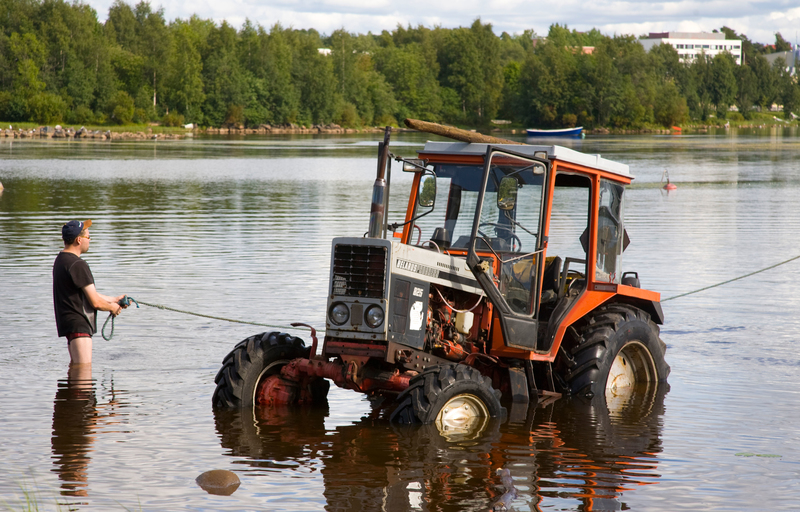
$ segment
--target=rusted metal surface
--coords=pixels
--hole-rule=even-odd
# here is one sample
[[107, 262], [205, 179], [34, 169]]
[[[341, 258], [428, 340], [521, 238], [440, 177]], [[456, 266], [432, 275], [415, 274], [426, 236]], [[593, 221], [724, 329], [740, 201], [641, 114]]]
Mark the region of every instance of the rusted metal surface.
[[256, 394], [255, 401], [258, 405], [273, 406], [291, 404], [297, 401], [299, 387], [299, 383], [288, 379], [283, 378], [277, 374], [265, 378], [259, 385]]
[[[292, 382], [303, 389], [308, 387], [304, 384], [315, 378], [327, 378], [340, 387], [367, 393], [380, 390], [400, 393], [407, 388], [410, 380], [415, 374], [414, 372], [401, 372], [397, 369], [391, 370], [386, 370], [365, 366], [358, 361], [351, 360], [344, 363], [337, 361], [328, 361], [300, 358], [292, 361], [283, 367], [280, 374], [283, 380]], [[280, 394], [274, 400], [280, 400], [284, 395]]]

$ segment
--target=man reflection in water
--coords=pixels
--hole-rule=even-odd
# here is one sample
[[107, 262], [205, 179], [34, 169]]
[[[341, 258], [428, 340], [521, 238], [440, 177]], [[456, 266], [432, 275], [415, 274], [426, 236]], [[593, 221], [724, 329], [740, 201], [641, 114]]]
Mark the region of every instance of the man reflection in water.
[[70, 364], [67, 381], [59, 381], [54, 401], [53, 428], [51, 442], [55, 468], [54, 470], [62, 481], [62, 496], [88, 496], [87, 475], [90, 447], [94, 440], [94, 434], [98, 417], [96, 406], [97, 402], [92, 377], [92, 364]]
[[96, 331], [96, 310], [108, 311], [116, 317], [121, 311], [122, 307], [119, 303], [126, 296], [110, 297], [98, 293], [95, 287], [93, 276], [88, 264], [79, 257], [89, 250], [90, 240], [89, 228], [92, 224], [91, 219], [84, 222], [72, 220], [63, 225], [62, 232], [64, 247], [55, 260], [53, 268], [53, 285], [54, 305], [58, 336], [67, 338], [71, 362], [77, 364], [92, 363], [92, 336]]

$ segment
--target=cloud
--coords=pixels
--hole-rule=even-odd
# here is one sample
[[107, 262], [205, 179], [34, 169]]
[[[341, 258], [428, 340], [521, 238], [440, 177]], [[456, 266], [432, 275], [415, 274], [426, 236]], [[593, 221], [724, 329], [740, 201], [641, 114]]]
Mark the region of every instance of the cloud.
[[[558, 23], [580, 31], [596, 28], [607, 34], [625, 34], [640, 35], [652, 31], [708, 31], [728, 26], [757, 42], [772, 43], [776, 32], [781, 32], [785, 38], [794, 42], [797, 23], [800, 19], [800, 9], [793, 0], [755, 1], [731, 0], [678, 0], [643, 2], [628, 0], [538, 0], [441, 0], [435, 3], [428, 0], [408, 0], [401, 2], [378, 0], [367, 2], [360, 0], [225, 0], [221, 1], [151, 0], [154, 7], [163, 6], [167, 19], [186, 18], [194, 14], [220, 22], [224, 19], [238, 27], [247, 19], [266, 28], [276, 23], [297, 28], [313, 28], [326, 35], [342, 27], [351, 32], [362, 33], [392, 30], [398, 25], [442, 26], [446, 27], [469, 26], [479, 16], [484, 23], [491, 23], [496, 32], [520, 33], [529, 28], [540, 34], [546, 34], [551, 24]], [[105, 20], [112, 0], [89, 0], [101, 20]]]

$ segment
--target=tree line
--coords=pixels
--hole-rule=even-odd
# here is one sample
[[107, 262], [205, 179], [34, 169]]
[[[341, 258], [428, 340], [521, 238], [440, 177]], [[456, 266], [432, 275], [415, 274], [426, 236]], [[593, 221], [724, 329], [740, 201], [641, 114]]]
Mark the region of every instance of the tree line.
[[97, 124], [161, 122], [169, 126], [192, 122], [202, 126], [258, 126], [262, 124], [339, 124], [352, 127], [394, 124], [406, 117], [482, 127], [497, 118], [536, 127], [598, 126], [632, 128], [727, 116], [733, 104], [745, 119], [756, 109], [780, 103], [788, 114], [800, 104], [800, 88], [782, 60], [770, 66], [763, 54], [791, 47], [778, 33], [774, 47], [755, 43], [723, 26], [727, 37], [743, 40], [744, 64], [738, 67], [730, 55], [704, 56], [684, 65], [671, 45], [659, 45], [647, 53], [634, 36], [606, 36], [596, 30], [580, 33], [560, 25], [551, 26], [545, 38], [530, 32], [495, 35], [492, 26], [477, 19], [469, 28], [401, 27], [378, 34], [354, 34], [342, 29], [325, 36], [312, 29], [294, 29], [275, 24], [269, 28], [247, 21], [241, 28], [196, 17], [166, 21], [163, 9], [153, 9], [146, 0], [134, 5], [116, 0], [102, 24], [94, 10], [79, 0], [0, 0], [0, 120], [15, 122]]

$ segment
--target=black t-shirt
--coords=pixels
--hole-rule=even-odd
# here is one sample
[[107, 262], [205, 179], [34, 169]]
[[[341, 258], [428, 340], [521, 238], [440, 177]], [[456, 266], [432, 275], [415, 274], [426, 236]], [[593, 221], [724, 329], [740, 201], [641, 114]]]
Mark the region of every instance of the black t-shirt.
[[82, 288], [94, 283], [93, 277], [88, 264], [77, 255], [67, 252], [60, 252], [55, 260], [53, 268], [53, 287], [54, 305], [58, 336], [65, 336], [71, 333], [81, 333], [94, 334], [96, 330], [96, 311], [91, 305]]

